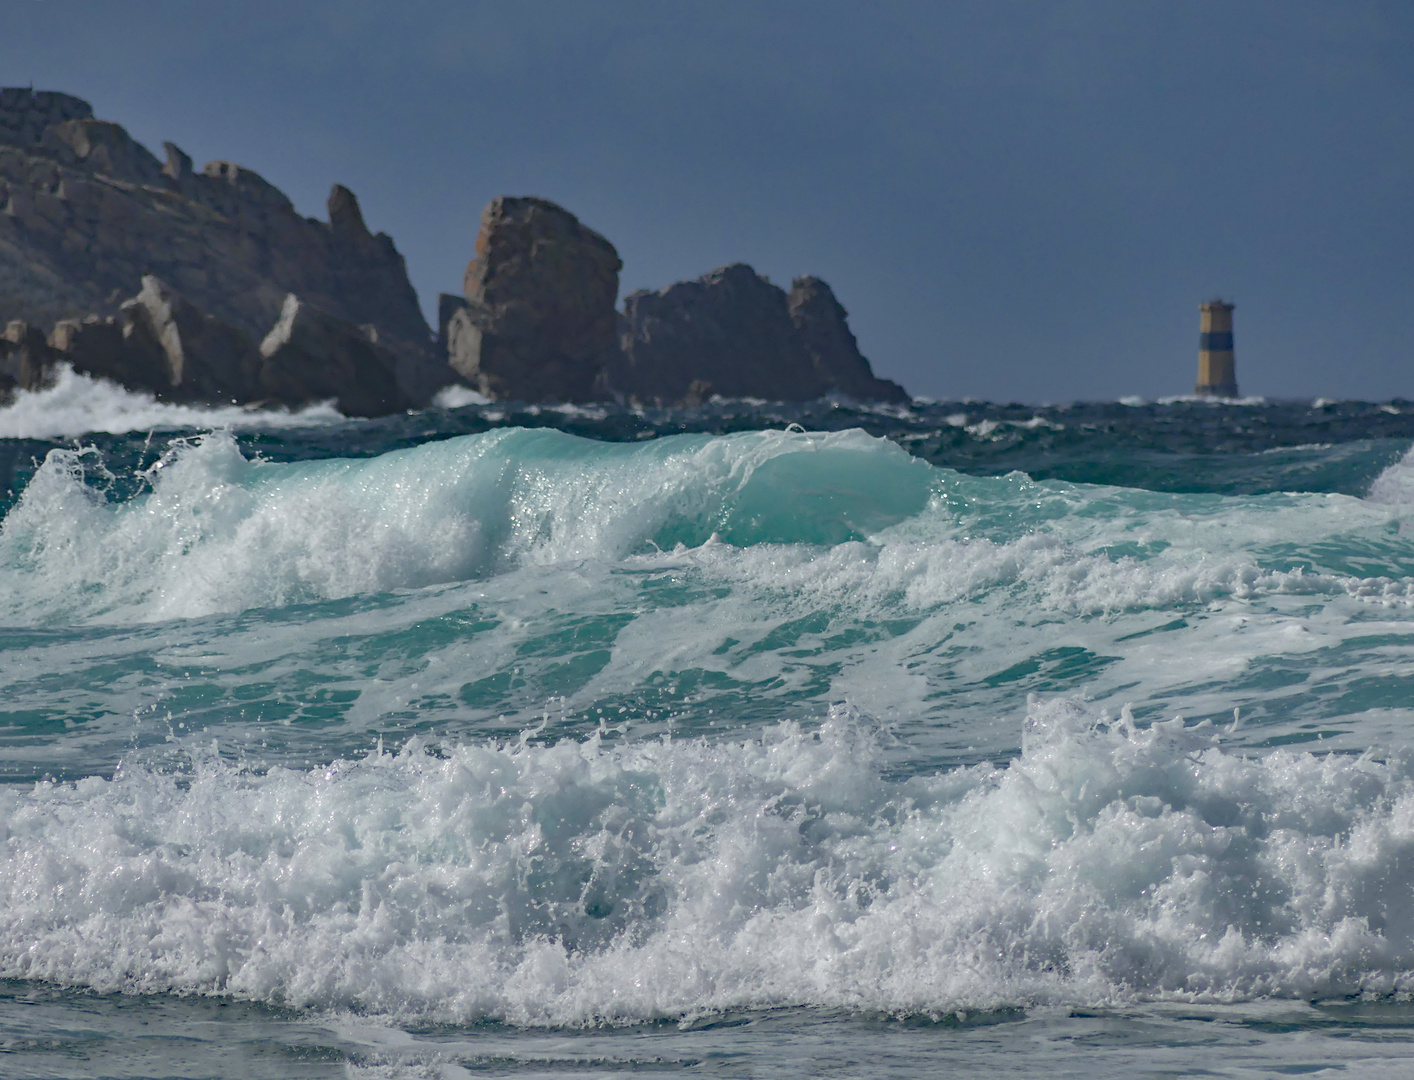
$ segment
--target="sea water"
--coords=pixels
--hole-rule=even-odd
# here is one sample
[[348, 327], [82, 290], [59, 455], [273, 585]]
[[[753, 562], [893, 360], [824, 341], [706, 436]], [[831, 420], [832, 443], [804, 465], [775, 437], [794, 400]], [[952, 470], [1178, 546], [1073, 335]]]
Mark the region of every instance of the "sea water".
[[459, 404], [373, 421], [346, 421], [326, 406], [296, 414], [178, 408], [72, 375], [0, 411], [0, 1069], [4, 1077], [810, 1075], [923, 1077], [960, 1070], [1063, 1078], [1414, 1072], [1414, 404], [1184, 400], [1043, 407], [921, 402], [907, 409], [718, 401], [686, 412]]

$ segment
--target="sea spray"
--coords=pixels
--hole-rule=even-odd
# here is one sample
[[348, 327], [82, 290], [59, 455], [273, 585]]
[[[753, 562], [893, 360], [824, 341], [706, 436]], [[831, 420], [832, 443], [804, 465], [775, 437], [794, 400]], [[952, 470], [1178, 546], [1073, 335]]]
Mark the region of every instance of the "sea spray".
[[0, 407], [0, 439], [32, 439], [83, 435], [95, 432], [117, 433], [178, 430], [195, 428], [242, 429], [297, 427], [335, 423], [344, 419], [329, 402], [293, 410], [158, 402], [149, 392], [126, 389], [111, 381], [74, 372], [68, 364], [57, 365], [52, 385], [40, 390], [15, 390], [12, 399]]

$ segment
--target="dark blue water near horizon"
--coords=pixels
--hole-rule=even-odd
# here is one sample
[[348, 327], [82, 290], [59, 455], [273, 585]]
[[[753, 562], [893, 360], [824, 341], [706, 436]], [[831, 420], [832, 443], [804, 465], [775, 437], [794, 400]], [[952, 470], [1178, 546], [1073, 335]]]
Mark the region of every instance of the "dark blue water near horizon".
[[691, 411], [469, 404], [371, 420], [166, 406], [74, 378], [0, 411], [0, 1077], [929, 1076], [948, 1070], [1054, 1078], [1414, 1074], [1414, 403], [1192, 400], [1045, 405], [919, 402], [908, 409], [718, 401]]

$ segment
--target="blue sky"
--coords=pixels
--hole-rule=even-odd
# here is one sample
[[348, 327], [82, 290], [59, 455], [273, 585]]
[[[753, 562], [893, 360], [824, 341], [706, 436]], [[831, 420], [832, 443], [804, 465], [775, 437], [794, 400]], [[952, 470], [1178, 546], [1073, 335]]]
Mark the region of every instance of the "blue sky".
[[1414, 397], [1414, 4], [1299, 0], [859, 3], [433, 3], [0, 0], [0, 82], [76, 92], [156, 151], [170, 138], [199, 163], [221, 157], [254, 168], [317, 217], [333, 181], [356, 191], [370, 225], [394, 236], [427, 311], [440, 291], [458, 292], [483, 205], [497, 194], [538, 194], [564, 204], [618, 246], [624, 293], [693, 276], [730, 261], [747, 261], [780, 285], [805, 272], [831, 281], [875, 370], [926, 396], [1041, 402], [1185, 393], [1194, 382], [1199, 301], [1217, 293], [1235, 299], [1239, 380], [1245, 392], [1274, 396]]

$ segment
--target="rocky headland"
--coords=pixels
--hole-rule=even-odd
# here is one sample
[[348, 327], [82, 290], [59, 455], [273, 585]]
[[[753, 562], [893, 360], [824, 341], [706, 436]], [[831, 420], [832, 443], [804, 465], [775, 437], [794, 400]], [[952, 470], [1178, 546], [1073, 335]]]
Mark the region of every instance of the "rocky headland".
[[394, 241], [367, 228], [355, 194], [338, 184], [330, 191], [327, 222], [301, 216], [283, 193], [250, 169], [220, 160], [195, 170], [189, 156], [169, 142], [161, 162], [117, 124], [95, 119], [89, 103], [62, 93], [7, 87], [0, 94], [0, 392], [44, 387], [60, 365], [174, 401], [295, 406], [332, 399], [346, 416], [374, 416], [426, 405], [441, 387], [460, 383], [493, 400], [693, 405], [714, 396], [803, 401], [834, 394], [862, 401], [907, 402], [903, 388], [873, 375], [828, 284], [815, 277], [798, 278], [789, 294], [740, 263], [655, 291], [635, 292], [616, 310], [621, 261], [611, 242], [556, 204], [537, 198], [498, 197], [485, 208], [461, 295], [440, 296], [438, 333], [431, 334]]

